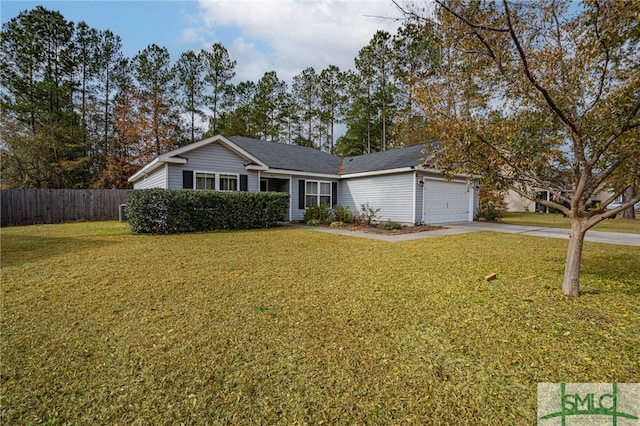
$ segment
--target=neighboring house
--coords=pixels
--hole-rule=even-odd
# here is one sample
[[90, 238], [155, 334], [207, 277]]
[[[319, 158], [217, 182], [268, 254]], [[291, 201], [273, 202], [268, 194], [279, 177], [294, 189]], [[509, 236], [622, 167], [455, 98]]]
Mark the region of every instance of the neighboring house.
[[389, 220], [407, 224], [473, 221], [477, 212], [477, 182], [470, 180], [468, 176], [458, 176], [449, 182], [436, 170], [422, 166], [420, 159], [424, 157], [422, 145], [413, 146], [360, 156], [342, 158], [311, 148], [264, 141], [238, 136], [229, 138], [215, 136], [161, 155], [145, 166], [129, 179], [135, 189], [152, 188], [177, 189], [210, 189], [222, 191], [269, 191], [286, 192], [290, 194], [288, 221], [301, 221], [307, 207], [319, 204], [348, 206], [352, 212], [358, 212], [363, 204], [368, 203], [374, 209], [380, 209], [378, 217], [381, 222]]
[[[505, 200], [507, 207], [507, 211], [512, 212], [529, 212], [546, 213], [550, 210], [548, 207], [527, 198], [512, 190], [508, 190], [504, 200]], [[546, 190], [539, 190], [537, 193], [537, 198], [548, 201], [552, 199], [553, 194]]]
[[[509, 190], [504, 199], [507, 205], [507, 211], [512, 212], [526, 212], [547, 213], [553, 211], [548, 207], [524, 197], [513, 190]], [[537, 193], [537, 199], [542, 199], [547, 201], [554, 200], [555, 194], [546, 190], [539, 190]], [[601, 202], [607, 199], [611, 194], [611, 192], [605, 190], [598, 193], [590, 199], [590, 201]], [[620, 196], [610, 205], [620, 204], [622, 197]]]

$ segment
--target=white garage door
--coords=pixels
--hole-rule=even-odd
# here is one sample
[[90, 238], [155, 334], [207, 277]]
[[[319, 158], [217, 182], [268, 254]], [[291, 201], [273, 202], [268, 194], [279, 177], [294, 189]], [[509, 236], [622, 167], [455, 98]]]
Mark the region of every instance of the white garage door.
[[470, 195], [466, 183], [444, 181], [425, 179], [423, 190], [423, 221], [428, 224], [469, 221], [470, 203]]

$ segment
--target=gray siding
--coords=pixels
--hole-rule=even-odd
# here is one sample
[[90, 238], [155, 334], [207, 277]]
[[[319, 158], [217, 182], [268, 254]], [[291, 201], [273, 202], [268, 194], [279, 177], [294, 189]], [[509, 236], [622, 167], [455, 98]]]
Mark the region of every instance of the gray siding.
[[290, 203], [291, 209], [291, 221], [302, 221], [306, 209], [299, 209], [299, 180], [304, 180], [304, 177], [298, 176], [292, 176], [291, 185]]
[[323, 181], [328, 182], [338, 182], [338, 200], [332, 200], [332, 204], [338, 204], [340, 199], [341, 186], [339, 181], [332, 179], [325, 178], [319, 177], [307, 177], [294, 175], [292, 178], [292, 191], [290, 197], [291, 204], [292, 208], [291, 215], [291, 221], [302, 221], [305, 213], [306, 209], [299, 209], [299, 181], [302, 180]]
[[409, 224], [414, 222], [413, 212], [414, 192], [413, 173], [398, 173], [367, 177], [346, 179], [342, 181], [338, 192], [339, 203], [343, 206], [348, 206], [353, 212], [359, 212], [361, 204], [369, 203], [370, 208], [380, 209], [378, 214], [379, 220], [384, 221], [390, 220]]
[[158, 188], [167, 189], [166, 184], [166, 169], [164, 165], [159, 168], [152, 172], [153, 173], [148, 174], [146, 178], [141, 179], [134, 183], [134, 189], [141, 189]]
[[244, 164], [248, 161], [218, 143], [213, 143], [187, 153], [181, 157], [187, 158], [187, 164], [169, 164], [169, 189], [182, 189], [182, 170], [205, 172], [243, 174], [248, 175], [248, 190], [251, 192], [257, 192], [259, 188], [259, 183], [256, 171], [247, 171]]

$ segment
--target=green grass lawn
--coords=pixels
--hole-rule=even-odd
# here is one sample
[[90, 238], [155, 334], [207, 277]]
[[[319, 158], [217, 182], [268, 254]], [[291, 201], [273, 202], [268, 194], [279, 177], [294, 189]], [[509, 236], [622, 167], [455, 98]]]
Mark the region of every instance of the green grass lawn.
[[[571, 228], [570, 219], [565, 217], [561, 214], [553, 214], [509, 212], [501, 220], [502, 223], [529, 226], [553, 227], [560, 228]], [[613, 219], [607, 219], [601, 222], [591, 229], [598, 231], [635, 233], [640, 233], [640, 217], [636, 219], [624, 219], [620, 217]]]
[[[640, 382], [640, 248], [585, 242], [581, 298], [562, 297], [560, 287], [567, 241], [517, 235], [477, 233], [398, 243], [389, 243], [290, 228], [168, 236], [136, 236], [116, 222], [2, 228], [2, 310], [0, 334], [0, 424], [321, 424], [534, 424], [536, 420], [536, 387], [538, 382]], [[482, 277], [495, 272], [499, 279], [485, 283]]]

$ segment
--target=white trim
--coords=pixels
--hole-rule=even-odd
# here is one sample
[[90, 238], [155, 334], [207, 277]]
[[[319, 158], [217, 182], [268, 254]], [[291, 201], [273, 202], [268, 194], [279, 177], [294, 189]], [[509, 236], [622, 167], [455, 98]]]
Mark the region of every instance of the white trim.
[[187, 159], [181, 158], [162, 158], [162, 156], [159, 156], [145, 166], [128, 179], [129, 182], [133, 182], [140, 179], [140, 177], [144, 175], [152, 172], [159, 167], [166, 163], [185, 164], [187, 163]]
[[364, 172], [342, 175], [339, 177], [342, 179], [364, 177], [391, 174], [409, 172], [415, 171], [415, 167], [404, 167], [402, 168], [381, 170], [370, 172]]
[[196, 189], [197, 176], [196, 176], [198, 173], [203, 174], [213, 175], [214, 177], [214, 186], [213, 190], [218, 190], [218, 173], [213, 171], [195, 170], [193, 170], [193, 190], [198, 189], [197, 187]]
[[292, 182], [293, 180], [293, 176], [289, 176], [289, 197], [290, 201], [289, 208], [289, 222], [291, 222], [293, 221], [292, 217], [293, 213], [293, 203], [292, 190], [293, 186]]
[[269, 173], [284, 175], [294, 176], [304, 176], [320, 178], [331, 179], [340, 179], [340, 175], [336, 174], [327, 174], [307, 172], [301, 171], [281, 169], [269, 169], [265, 170]]
[[[217, 172], [216, 175], [216, 180], [218, 188], [217, 190], [223, 192], [236, 192], [240, 191], [240, 187], [239, 174], [235, 173], [231, 173]], [[231, 190], [222, 190], [221, 187], [221, 179], [222, 175], [229, 176], [235, 176], [236, 178], [236, 189], [235, 191]], [[247, 183], [247, 188], [248, 186], [248, 181]]]
[[321, 205], [320, 200], [321, 197], [326, 197], [328, 194], [322, 194], [320, 189], [323, 183], [329, 184], [329, 204], [328, 208], [332, 208], [333, 204], [333, 183], [335, 183], [331, 181], [311, 180], [304, 180], [305, 194], [304, 192], [305, 201], [304, 205], [305, 211], [308, 207], [306, 198], [309, 194], [306, 188], [308, 183], [317, 183], [317, 194], [311, 194], [317, 196], [317, 206]]
[[471, 183], [468, 187], [469, 193], [469, 215], [468, 220], [473, 222], [474, 218], [474, 209], [475, 189], [475, 185], [472, 181]]
[[416, 218], [417, 196], [417, 173], [415, 170], [412, 174], [413, 185], [412, 198], [412, 222], [415, 226], [416, 222]]
[[250, 164], [251, 165], [246, 165], [245, 168], [246, 170], [263, 171], [268, 170], [268, 168], [269, 167]]
[[431, 180], [448, 182], [457, 183], [461, 183], [468, 184], [469, 180], [463, 180], [447, 179], [443, 177], [427, 176], [423, 176], [423, 180]]
[[[261, 179], [262, 179], [260, 170], [258, 170], [257, 173], [257, 178], [258, 184], [256, 193], [257, 192], [261, 192]], [[248, 181], [247, 182], [247, 190], [249, 190], [249, 188]], [[248, 178], [246, 179], [248, 180]]]
[[167, 163], [165, 163], [164, 172], [165, 170], [165, 189], [169, 189], [169, 164]]
[[160, 155], [141, 169], [128, 179], [129, 183], [137, 180], [146, 173], [149, 173], [163, 164], [170, 163], [183, 164], [187, 164], [187, 159], [178, 157], [180, 155], [213, 143], [218, 142], [225, 146], [231, 150], [255, 164], [244, 166], [248, 170], [267, 170], [268, 166], [258, 159], [224, 137], [220, 135], [217, 135], [206, 139], [177, 149]]

